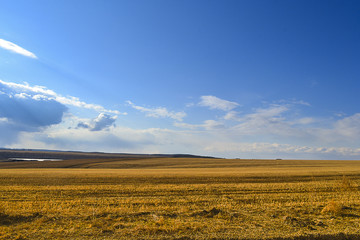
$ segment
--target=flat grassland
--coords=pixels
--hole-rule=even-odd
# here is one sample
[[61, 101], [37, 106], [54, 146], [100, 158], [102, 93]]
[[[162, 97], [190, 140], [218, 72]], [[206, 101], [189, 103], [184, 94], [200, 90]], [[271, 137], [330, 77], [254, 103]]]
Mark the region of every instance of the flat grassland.
[[[16, 163], [0, 165], [11, 169], [0, 169], [0, 239], [360, 239], [360, 161], [319, 161], [212, 159], [151, 158], [149, 159], [98, 161], [85, 161], [71, 162], [73, 168], [42, 168], [44, 163], [30, 163], [33, 168], [14, 168]], [[48, 164], [60, 164], [60, 161]]]

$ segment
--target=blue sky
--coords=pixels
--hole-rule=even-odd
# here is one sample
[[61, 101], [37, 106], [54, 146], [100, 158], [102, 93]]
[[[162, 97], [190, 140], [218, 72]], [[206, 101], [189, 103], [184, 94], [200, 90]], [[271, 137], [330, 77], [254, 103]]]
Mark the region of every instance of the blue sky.
[[356, 1], [261, 1], [216, 1], [212, 0], [182, 1], [152, 0], [113, 1], [87, 0], [40, 1], [0, 0], [0, 147], [141, 153], [187, 153], [232, 158], [353, 159], [360, 159], [360, 71], [360, 3]]

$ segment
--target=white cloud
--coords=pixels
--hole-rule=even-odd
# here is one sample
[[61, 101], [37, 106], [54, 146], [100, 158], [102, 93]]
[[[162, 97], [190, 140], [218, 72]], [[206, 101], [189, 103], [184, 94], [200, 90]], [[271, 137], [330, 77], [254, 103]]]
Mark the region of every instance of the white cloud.
[[125, 115], [128, 113], [122, 113], [117, 110], [115, 110], [105, 109], [103, 106], [95, 104], [90, 104], [82, 101], [81, 102], [79, 98], [70, 96], [64, 97], [60, 95], [56, 95], [55, 98], [57, 101], [66, 105], [71, 105], [76, 107], [89, 109], [94, 110], [98, 112], [105, 112], [115, 114], [121, 114]]
[[22, 55], [28, 57], [32, 58], [37, 59], [37, 56], [33, 53], [11, 42], [7, 41], [3, 39], [0, 39], [0, 47], [5, 49]]
[[158, 117], [165, 118], [170, 118], [178, 121], [182, 121], [186, 114], [185, 112], [175, 112], [169, 111], [164, 107], [151, 108], [147, 108], [135, 105], [135, 104], [130, 101], [127, 101], [128, 104], [135, 109], [140, 111], [143, 112], [147, 113], [146, 116], [151, 117], [160, 118]]
[[78, 97], [69, 96], [65, 97], [43, 86], [31, 86], [27, 83], [21, 84], [11, 82], [7, 82], [0, 80], [0, 88], [2, 84], [2, 86], [8, 88], [6, 92], [7, 95], [19, 98], [31, 98], [35, 100], [43, 100], [45, 99], [50, 100], [54, 100], [60, 103], [65, 105], [69, 105], [81, 108], [89, 109], [94, 110], [98, 112], [103, 112], [115, 114], [122, 114], [126, 115], [126, 113], [121, 113], [117, 110], [111, 110], [107, 109], [100, 105], [95, 104], [91, 104], [81, 101]]
[[23, 93], [16, 97], [12, 95], [8, 95], [1, 92], [0, 97], [0, 146], [18, 141], [19, 132], [32, 132], [43, 131], [44, 129], [53, 125], [57, 125], [61, 123], [64, 116], [68, 109], [66, 106], [54, 100], [35, 100], [31, 98], [28, 99]]
[[0, 120], [0, 122], [7, 123], [10, 121], [5, 117], [1, 117]]
[[4, 94], [0, 94], [0, 101], [1, 105], [0, 110], [0, 117], [4, 117], [8, 119], [9, 124], [11, 124], [13, 128], [23, 131], [33, 131], [43, 127], [61, 123], [63, 116], [68, 110], [66, 106], [54, 100], [41, 100], [27, 99], [26, 96], [20, 95], [21, 97], [17, 98]]
[[201, 106], [208, 107], [211, 109], [217, 109], [225, 111], [229, 111], [239, 106], [239, 104], [235, 102], [232, 102], [218, 98], [214, 96], [201, 96], [201, 100], [199, 104]]
[[[15, 94], [14, 97], [16, 98], [23, 99], [30, 98], [32, 97], [28, 94], [24, 93], [18, 93], [20, 94]], [[37, 100], [39, 99], [34, 99]]]
[[101, 113], [96, 117], [96, 118], [90, 121], [84, 120], [80, 120], [78, 124], [77, 123], [77, 128], [85, 128], [90, 130], [91, 131], [100, 131], [106, 129], [107, 129], [111, 126], [113, 126], [117, 118], [117, 116], [111, 116], [107, 114]]
[[101, 113], [100, 113], [98, 117], [94, 119], [94, 122], [95, 124], [92, 130], [93, 131], [99, 131], [107, 128], [114, 124], [117, 118], [117, 116], [111, 116], [107, 114]]
[[13, 90], [13, 91], [20, 92], [20, 93], [24, 91], [26, 92], [30, 92], [38, 94], [42, 94], [51, 96], [55, 96], [56, 94], [54, 91], [50, 90], [45, 87], [41, 86], [30, 86], [26, 81], [24, 84], [20, 84], [11, 82], [7, 82], [0, 80], [0, 84], [1, 84], [6, 87]]

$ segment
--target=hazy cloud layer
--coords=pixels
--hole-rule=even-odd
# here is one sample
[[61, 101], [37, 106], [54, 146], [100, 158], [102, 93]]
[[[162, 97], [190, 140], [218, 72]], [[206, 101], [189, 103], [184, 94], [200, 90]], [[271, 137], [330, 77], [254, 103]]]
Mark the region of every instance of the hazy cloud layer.
[[256, 141], [258, 142], [248, 142], [245, 140], [235, 140], [220, 131], [181, 131], [166, 129], [135, 129], [119, 127], [112, 128], [111, 131], [91, 131], [82, 128], [76, 129], [61, 129], [54, 127], [50, 127], [45, 131], [37, 133], [23, 133], [16, 144], [11, 145], [11, 147], [30, 146], [38, 148], [42, 147], [68, 150], [99, 151], [145, 153], [186, 153], [208, 155], [222, 157], [259, 158], [290, 158], [343, 159], [357, 159], [360, 155], [360, 147], [325, 146], [307, 145]]
[[238, 156], [245, 155], [249, 158], [250, 155], [254, 158], [279, 158], [277, 157], [286, 158], [319, 159], [358, 159], [360, 155], [360, 148], [338, 147], [317, 147], [302, 145], [281, 144], [275, 143], [268, 143], [264, 142], [250, 143], [242, 142], [238, 143], [232, 142], [217, 142], [212, 143], [205, 149], [210, 152], [216, 152], [218, 153], [222, 152], [233, 155], [238, 154]]
[[24, 56], [32, 58], [37, 59], [37, 56], [33, 53], [11, 42], [7, 41], [3, 39], [0, 39], [0, 47], [2, 48], [18, 54], [20, 54]]
[[128, 128], [117, 127], [110, 130], [112, 131], [89, 131], [89, 129], [79, 128], [61, 128], [53, 126], [45, 131], [31, 134], [26, 132], [21, 133], [21, 136], [16, 144], [9, 145], [9, 147], [31, 146], [33, 148], [45, 148], [65, 150], [97, 151], [118, 152], [124, 152], [143, 153], [156, 152], [157, 147], [162, 141], [162, 132], [166, 130], [154, 129], [136, 130]]

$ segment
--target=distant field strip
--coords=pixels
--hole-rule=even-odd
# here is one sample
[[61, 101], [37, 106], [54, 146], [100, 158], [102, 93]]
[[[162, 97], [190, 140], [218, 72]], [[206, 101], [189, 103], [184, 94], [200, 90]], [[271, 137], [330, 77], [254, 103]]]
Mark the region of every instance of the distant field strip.
[[[324, 170], [343, 171], [341, 170], [349, 171], [352, 167], [354, 171], [360, 168], [360, 161], [347, 161], [301, 160], [257, 160], [235, 159], [198, 158], [160, 158], [150, 157], [146, 158], [134, 157], [129, 158], [125, 157], [119, 158], [110, 158], [102, 159], [98, 158], [78, 159], [59, 161], [22, 161], [18, 162], [0, 161], [0, 169], [11, 168], [97, 168], [120, 169], [158, 169], [181, 168], [215, 168], [219, 169], [226, 168], [245, 168], [249, 170], [264, 171], [270, 172], [274, 170], [285, 171], [297, 171], [299, 167], [304, 170], [307, 169], [310, 171], [318, 170], [324, 172]], [[194, 171], [200, 172], [195, 169]]]
[[[360, 239], [360, 161], [301, 161], [249, 160], [212, 160], [194, 159], [192, 163], [187, 159], [140, 159], [131, 164], [138, 164], [138, 169], [87, 169], [77, 168], [0, 169], [0, 239], [239, 239]], [[115, 161], [110, 164], [130, 164], [126, 161], [121, 163]], [[204, 163], [205, 167], [200, 168], [200, 163]]]

